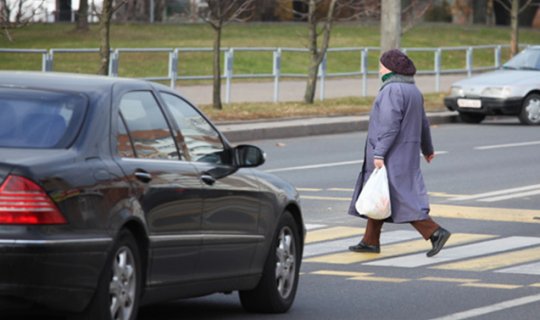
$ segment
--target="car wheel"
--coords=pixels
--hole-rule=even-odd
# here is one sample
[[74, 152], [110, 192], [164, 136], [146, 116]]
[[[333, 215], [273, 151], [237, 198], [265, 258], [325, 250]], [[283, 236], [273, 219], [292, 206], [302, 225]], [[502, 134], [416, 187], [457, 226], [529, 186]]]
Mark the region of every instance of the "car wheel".
[[463, 112], [459, 112], [459, 116], [461, 120], [465, 123], [472, 123], [476, 124], [482, 122], [485, 118], [486, 117], [484, 114], [480, 114]]
[[520, 122], [524, 124], [531, 125], [540, 125], [540, 94], [534, 93], [529, 95], [525, 98], [519, 118]]
[[300, 234], [295, 221], [290, 212], [285, 212], [282, 216], [279, 222], [278, 228], [269, 251], [260, 282], [255, 289], [247, 291], [240, 291], [240, 298], [242, 305], [246, 310], [251, 312], [280, 313], [286, 312], [291, 306], [295, 297], [298, 284], [301, 259]]
[[84, 313], [73, 317], [73, 319], [85, 319], [122, 320], [134, 320], [137, 316], [141, 287], [141, 263], [138, 247], [131, 233], [126, 230], [121, 231], [108, 259], [101, 277], [98, 283], [98, 287], [91, 303]]

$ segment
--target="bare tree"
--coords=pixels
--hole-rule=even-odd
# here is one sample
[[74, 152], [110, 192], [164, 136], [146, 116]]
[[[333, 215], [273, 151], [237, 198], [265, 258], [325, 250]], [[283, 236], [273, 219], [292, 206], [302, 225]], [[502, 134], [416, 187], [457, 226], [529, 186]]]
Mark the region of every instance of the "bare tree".
[[2, 31], [4, 36], [11, 42], [13, 39], [10, 33], [10, 30], [24, 27], [31, 23], [41, 12], [44, 4], [44, 0], [39, 1], [36, 5], [36, 1], [22, 0], [14, 0], [10, 1], [6, 0], [0, 0], [0, 28]]
[[225, 25], [233, 21], [240, 22], [249, 20], [253, 11], [254, 0], [202, 0], [206, 5], [206, 10], [201, 10], [199, 13], [201, 18], [213, 28], [215, 34], [213, 48], [213, 108], [221, 110], [223, 107], [221, 99], [221, 70], [220, 55], [222, 31]]
[[381, 23], [380, 21], [381, 34], [380, 43], [381, 53], [391, 49], [396, 49], [400, 47], [401, 36], [402, 32], [401, 21], [401, 0], [381, 0]]
[[452, 23], [462, 25], [467, 25], [472, 24], [473, 20], [473, 5], [472, 0], [454, 0], [451, 8], [452, 14]]
[[84, 32], [89, 31], [88, 16], [89, 9], [88, 0], [80, 0], [79, 3], [79, 8], [77, 12], [77, 19], [76, 30], [78, 31], [82, 31]]
[[114, 12], [126, 3], [126, 0], [120, 1], [115, 5], [113, 5], [113, 0], [103, 0], [102, 6], [102, 10], [99, 16], [100, 50], [100, 68], [98, 73], [104, 75], [108, 75], [109, 70], [110, 56], [110, 30], [111, 20]]
[[296, 0], [296, 4], [301, 3], [304, 5], [296, 7], [307, 8], [307, 12], [302, 12], [294, 10], [295, 6], [291, 6], [295, 17], [307, 21], [308, 27], [308, 48], [310, 55], [310, 63], [308, 69], [308, 78], [303, 102], [313, 104], [314, 100], [320, 66], [326, 55], [330, 42], [332, 28], [335, 21], [353, 20], [365, 15], [369, 12], [378, 10], [378, 1], [340, 0]]
[[527, 0], [524, 4], [520, 6], [520, 0], [496, 0], [505, 10], [509, 12], [511, 19], [511, 39], [510, 43], [511, 55], [512, 57], [518, 53], [519, 49], [519, 14], [522, 12], [531, 4], [532, 0]]
[[494, 5], [494, 0], [487, 0], [486, 5], [486, 25], [490, 26], [494, 26], [495, 24]]

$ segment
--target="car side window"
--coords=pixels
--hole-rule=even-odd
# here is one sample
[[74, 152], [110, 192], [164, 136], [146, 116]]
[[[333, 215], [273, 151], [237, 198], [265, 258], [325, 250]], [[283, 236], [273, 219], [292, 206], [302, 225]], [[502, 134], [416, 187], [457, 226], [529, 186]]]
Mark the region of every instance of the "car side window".
[[169, 109], [174, 119], [182, 134], [184, 141], [178, 144], [185, 143], [192, 161], [215, 163], [218, 164], [226, 162], [224, 158], [224, 146], [219, 135], [216, 131], [210, 124], [197, 110], [184, 100], [172, 94], [162, 92], [161, 95]]
[[117, 149], [120, 156], [124, 158], [134, 158], [136, 157], [130, 137], [128, 133], [124, 122], [121, 116], [119, 114], [118, 119], [118, 126], [117, 145]]
[[[140, 158], [157, 159], [173, 159], [178, 160], [179, 156], [177, 148], [166, 120], [155, 98], [151, 92], [145, 91], [138, 91], [125, 94], [122, 98], [119, 106], [120, 112], [129, 133], [129, 142], [133, 145], [136, 157]], [[122, 126], [119, 126], [119, 135], [118, 140], [125, 139], [122, 135]], [[126, 149], [123, 145], [118, 147], [121, 154]]]

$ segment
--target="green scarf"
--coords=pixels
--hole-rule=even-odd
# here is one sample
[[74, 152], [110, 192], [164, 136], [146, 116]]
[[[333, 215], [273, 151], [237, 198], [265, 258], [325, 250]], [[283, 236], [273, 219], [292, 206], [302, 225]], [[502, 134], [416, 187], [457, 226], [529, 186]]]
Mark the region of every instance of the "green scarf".
[[391, 72], [386, 74], [385, 73], [382, 77], [382, 79], [381, 77], [383, 83], [387, 81], [385, 80], [387, 80], [396, 74], [395, 72]]

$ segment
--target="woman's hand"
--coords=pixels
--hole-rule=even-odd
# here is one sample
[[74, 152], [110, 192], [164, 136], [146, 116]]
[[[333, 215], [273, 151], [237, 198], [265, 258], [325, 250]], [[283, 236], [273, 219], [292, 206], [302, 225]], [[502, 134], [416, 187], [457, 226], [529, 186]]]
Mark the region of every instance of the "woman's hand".
[[430, 162], [434, 159], [435, 155], [433, 152], [432, 154], [428, 155], [424, 155], [424, 157], [427, 162], [428, 163], [432, 163]]
[[379, 169], [383, 167], [384, 167], [384, 160], [382, 159], [374, 159], [374, 164], [375, 168]]

